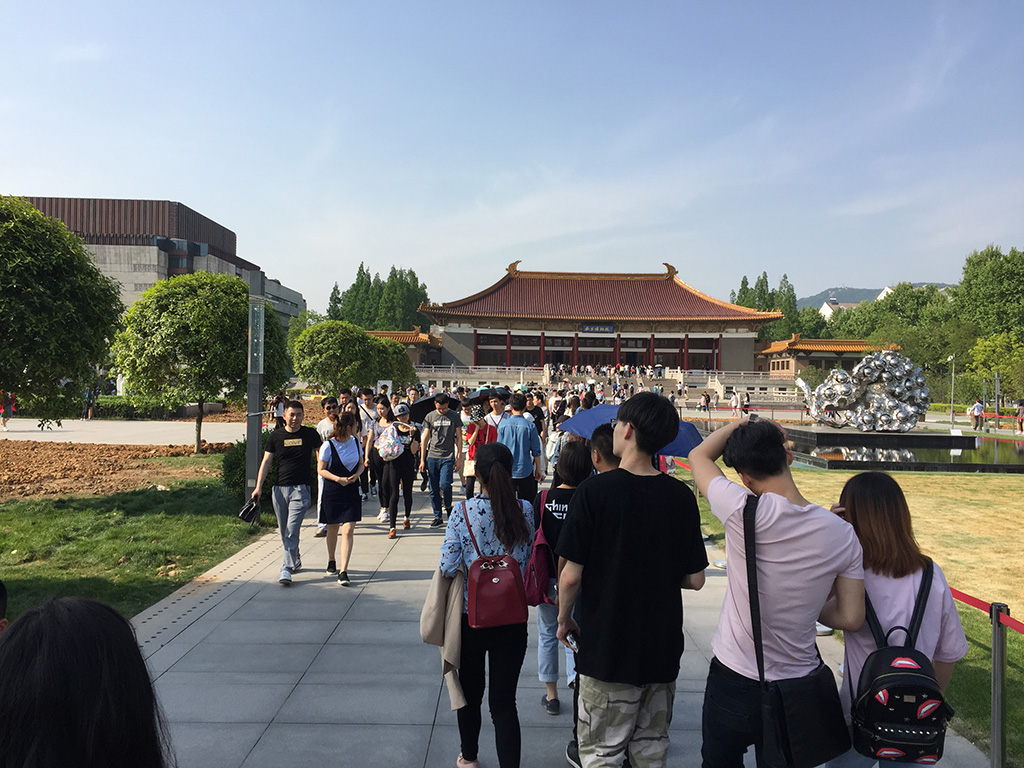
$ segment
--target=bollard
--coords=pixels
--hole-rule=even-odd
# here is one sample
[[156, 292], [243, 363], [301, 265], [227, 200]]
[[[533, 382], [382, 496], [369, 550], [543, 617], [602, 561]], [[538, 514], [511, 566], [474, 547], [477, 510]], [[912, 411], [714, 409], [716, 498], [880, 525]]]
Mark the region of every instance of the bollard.
[[992, 603], [990, 609], [990, 617], [992, 624], [992, 660], [990, 765], [994, 768], [1002, 768], [1005, 764], [1005, 710], [1004, 706], [1006, 667], [1006, 628], [999, 619], [1002, 614], [1009, 615], [1009, 607], [1003, 603]]

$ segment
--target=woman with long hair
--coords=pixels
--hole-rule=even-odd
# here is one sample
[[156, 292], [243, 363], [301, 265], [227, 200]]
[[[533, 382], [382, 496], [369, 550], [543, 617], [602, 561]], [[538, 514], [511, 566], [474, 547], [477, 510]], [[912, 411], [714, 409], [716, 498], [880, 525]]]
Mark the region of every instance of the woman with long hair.
[[[884, 632], [895, 626], [909, 627], [917, 595], [929, 558], [921, 552], [913, 533], [910, 511], [902, 490], [891, 476], [878, 472], [865, 472], [852, 477], [843, 488], [839, 503], [832, 509], [853, 526], [863, 548], [864, 582], [865, 592]], [[940, 567], [935, 563], [926, 608], [915, 647], [932, 661], [937, 682], [942, 690], [949, 684], [955, 663], [967, 653], [968, 646], [948, 584]], [[869, 624], [865, 623], [859, 631], [844, 633], [844, 672], [840, 698], [849, 723], [853, 694], [866, 658], [877, 648]], [[874, 765], [876, 761], [852, 750], [826, 764], [832, 768]], [[901, 631], [893, 633], [890, 643], [903, 643], [906, 639]]]
[[111, 606], [85, 598], [61, 597], [25, 611], [0, 638], [0, 766], [46, 768], [120, 766], [163, 768], [174, 761], [147, 669], [130, 623]]
[[[475, 485], [475, 467], [476, 453], [482, 446], [497, 441], [497, 430], [495, 426], [488, 422], [482, 406], [478, 405], [470, 406], [468, 422], [465, 430], [466, 440], [466, 459], [464, 463], [463, 473], [466, 485], [466, 497], [470, 498], [474, 495]], [[470, 463], [467, 469], [466, 462]]]
[[[569, 503], [579, 484], [592, 474], [594, 469], [589, 449], [581, 442], [570, 442], [561, 448], [555, 468], [555, 476], [561, 481], [556, 487], [540, 492], [534, 504], [537, 514], [537, 524], [541, 525], [547, 542], [554, 548], [557, 544], [563, 522], [568, 511]], [[548, 714], [557, 715], [560, 710], [557, 688], [560, 643], [556, 637], [558, 613], [557, 594], [554, 589], [557, 578], [556, 568], [552, 567], [551, 573], [555, 574], [549, 586], [549, 597], [556, 599], [554, 604], [543, 603], [537, 606], [538, 648], [538, 678], [546, 685], [546, 693], [542, 698], [541, 704]], [[571, 649], [565, 646], [567, 684], [571, 685], [575, 679], [575, 668]]]
[[[461, 748], [457, 768], [479, 768], [478, 753], [482, 703], [485, 686], [485, 659], [490, 673], [489, 705], [495, 733], [496, 749], [500, 768], [516, 768], [520, 765], [521, 737], [516, 701], [516, 689], [527, 646], [527, 623], [476, 629], [468, 624], [468, 585], [467, 581], [461, 631], [461, 654], [459, 676], [467, 704], [457, 711]], [[479, 494], [459, 505], [449, 517], [441, 552], [440, 569], [447, 576], [452, 577], [460, 567], [467, 569], [478, 556], [468, 529], [470, 525], [481, 553], [491, 556], [503, 552], [510, 554], [524, 571], [529, 558], [534, 531], [533, 510], [529, 503], [517, 500], [512, 478], [512, 453], [502, 443], [488, 443], [476, 451], [476, 474], [481, 486]]]
[[381, 523], [386, 521], [388, 516], [389, 494], [387, 487], [382, 481], [385, 463], [377, 450], [375, 444], [382, 434], [395, 420], [389, 399], [382, 395], [375, 398], [375, 405], [377, 418], [371, 423], [371, 428], [367, 431], [364, 449], [364, 465], [370, 469], [372, 476], [381, 480], [377, 483], [380, 508], [378, 519]]
[[[338, 574], [338, 582], [345, 587], [351, 584], [347, 571], [353, 546], [355, 525], [361, 518], [362, 499], [359, 486], [359, 478], [364, 469], [364, 463], [358, 435], [361, 427], [360, 418], [347, 411], [339, 415], [332, 436], [323, 443], [318, 454], [317, 471], [322, 480], [319, 520], [327, 526], [326, 542], [328, 557], [327, 574]], [[340, 556], [340, 568], [335, 556], [340, 531], [341, 539]]]

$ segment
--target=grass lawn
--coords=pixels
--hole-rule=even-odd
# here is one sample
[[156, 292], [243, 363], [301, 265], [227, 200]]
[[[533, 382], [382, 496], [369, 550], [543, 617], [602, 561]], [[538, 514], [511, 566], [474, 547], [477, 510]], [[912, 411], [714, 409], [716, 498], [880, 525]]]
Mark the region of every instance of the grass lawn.
[[[127, 616], [132, 617], [247, 545], [268, 529], [251, 530], [234, 516], [240, 502], [223, 487], [218, 477], [221, 455], [151, 459], [153, 484], [166, 486], [169, 490], [142, 489], [101, 496], [49, 498], [0, 502], [0, 576], [7, 585], [9, 595], [8, 618], [12, 619], [21, 611], [55, 596], [87, 596], [110, 603]], [[206, 467], [212, 473], [210, 479], [177, 479], [174, 471], [187, 467]], [[271, 526], [273, 514], [264, 514], [264, 525]]]
[[[906, 472], [893, 474], [908, 499], [916, 536], [923, 550], [941, 566], [951, 586], [987, 602], [1007, 602], [1013, 617], [1024, 616], [1024, 581], [1020, 574], [1020, 563], [1024, 562], [1024, 539], [1019, 534], [1020, 500], [1024, 491], [1024, 475]], [[990, 725], [991, 627], [986, 613], [957, 603], [970, 645], [969, 655], [957, 665], [948, 694], [956, 715], [952, 725], [961, 733], [987, 751]], [[1007, 766], [1024, 768], [1024, 637], [1009, 629], [1007, 678], [1005, 704], [1006, 712]], [[844, 483], [855, 473], [799, 468], [793, 470], [794, 478], [806, 498], [827, 508], [838, 499]], [[703, 531], [721, 547], [724, 532], [720, 522], [711, 514], [706, 499], [699, 499]], [[688, 470], [677, 470], [679, 478], [691, 481]], [[739, 480], [731, 470], [723, 469], [730, 479]]]

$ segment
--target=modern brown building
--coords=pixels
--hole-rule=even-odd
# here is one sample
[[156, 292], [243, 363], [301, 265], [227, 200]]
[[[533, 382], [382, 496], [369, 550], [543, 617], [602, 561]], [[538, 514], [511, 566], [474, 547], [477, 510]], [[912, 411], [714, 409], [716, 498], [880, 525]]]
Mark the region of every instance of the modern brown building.
[[[101, 272], [120, 282], [122, 303], [128, 306], [157, 281], [175, 275], [203, 271], [244, 277], [246, 271], [259, 271], [260, 267], [237, 256], [235, 232], [178, 202], [149, 200], [33, 197], [25, 198], [45, 215], [59, 219], [73, 232], [83, 239]], [[266, 297], [285, 323], [307, 307], [301, 294], [282, 285], [277, 280], [266, 280]]]
[[701, 293], [680, 280], [674, 267], [666, 263], [666, 272], [649, 274], [522, 272], [516, 260], [497, 283], [467, 298], [436, 305], [421, 305], [419, 309], [436, 323], [443, 337], [442, 364], [462, 366], [542, 366], [546, 364], [589, 365], [654, 365], [691, 370], [752, 370], [757, 332], [766, 323], [782, 317], [782, 313], [759, 311], [721, 301]]

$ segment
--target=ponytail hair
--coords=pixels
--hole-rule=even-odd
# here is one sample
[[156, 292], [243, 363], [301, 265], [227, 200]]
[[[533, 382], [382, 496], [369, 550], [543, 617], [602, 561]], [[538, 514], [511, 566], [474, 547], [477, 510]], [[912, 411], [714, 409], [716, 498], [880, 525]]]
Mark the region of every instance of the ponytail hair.
[[334, 429], [330, 437], [336, 440], [343, 440], [354, 435], [357, 430], [357, 424], [361, 423], [355, 415], [349, 412], [342, 412], [334, 423]]
[[476, 472], [490, 500], [491, 511], [495, 521], [495, 532], [500, 543], [509, 551], [515, 546], [529, 541], [529, 528], [516, 496], [511, 474], [513, 462], [512, 454], [508, 447], [500, 443], [494, 442], [480, 446], [476, 452]]

